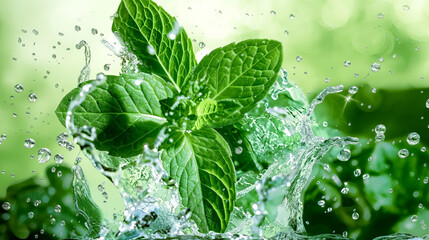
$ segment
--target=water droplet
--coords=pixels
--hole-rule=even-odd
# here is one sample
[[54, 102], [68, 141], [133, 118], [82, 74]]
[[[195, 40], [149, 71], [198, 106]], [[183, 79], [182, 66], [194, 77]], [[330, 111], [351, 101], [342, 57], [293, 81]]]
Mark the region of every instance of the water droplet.
[[429, 110], [429, 99], [427, 99], [426, 104], [426, 108], [428, 108]]
[[287, 30], [285, 30], [284, 33], [284, 35], [289, 35], [289, 31]]
[[384, 134], [386, 132], [386, 128], [383, 124], [379, 124], [375, 127], [375, 131], [377, 135], [382, 134]]
[[9, 202], [5, 202], [2, 204], [2, 208], [7, 211], [8, 210], [10, 209], [11, 205]]
[[379, 62], [383, 62], [384, 60], [384, 58], [383, 57], [379, 57]]
[[37, 95], [35, 93], [31, 93], [28, 97], [29, 101], [33, 103], [36, 102], [37, 98]]
[[372, 72], [378, 72], [380, 70], [381, 66], [379, 63], [373, 63], [370, 68]]
[[323, 200], [319, 200], [317, 204], [322, 207], [326, 206], [325, 205], [325, 201]]
[[50, 222], [53, 226], [54, 224], [55, 226], [56, 220], [55, 218], [51, 218], [50, 221]]
[[407, 138], [407, 141], [409, 145], [415, 145], [419, 143], [420, 139], [420, 135], [418, 133], [414, 132], [413, 132], [409, 134]]
[[381, 19], [382, 17], [383, 19], [384, 15], [383, 13], [379, 13], [377, 16], [377, 18]]
[[155, 55], [156, 52], [153, 46], [152, 45], [148, 45], [147, 49], [149, 54], [151, 55]]
[[329, 83], [331, 79], [329, 78], [325, 78], [325, 82], [328, 83]]
[[418, 216], [416, 215], [412, 215], [411, 217], [411, 221], [414, 222], [416, 222], [418, 220]]
[[398, 155], [400, 158], [404, 158], [408, 157], [409, 153], [410, 152], [406, 149], [401, 149], [400, 151], [399, 149]]
[[28, 216], [31, 220], [34, 216], [34, 213], [32, 212], [28, 212]]
[[110, 64], [105, 64], [104, 66], [104, 70], [107, 71], [111, 70], [110, 69]]
[[347, 67], [351, 66], [351, 61], [348, 61], [348, 60], [344, 62], [344, 66]]
[[327, 121], [323, 121], [322, 125], [324, 126], [322, 127], [328, 127], [328, 122]]
[[81, 27], [77, 25], [75, 25], [75, 31], [79, 32], [81, 29]]
[[272, 15], [276, 15], [276, 12], [273, 10], [271, 10], [270, 13]]
[[349, 190], [349, 188], [347, 187], [345, 187], [341, 189], [341, 193], [344, 194], [348, 194]]
[[359, 214], [357, 212], [353, 212], [352, 215], [352, 219], [355, 220], [359, 219]]
[[376, 93], [376, 88], [372, 88], [371, 92], [374, 93]]
[[57, 177], [60, 178], [62, 175], [62, 171], [58, 171], [57, 173]]
[[93, 29], [92, 27], [91, 32], [93, 35], [97, 35], [98, 34], [98, 30], [94, 28]]
[[293, 20], [294, 18], [295, 20], [295, 15], [294, 14], [290, 14], [289, 18]]
[[301, 62], [302, 61], [302, 57], [301, 56], [297, 56], [296, 59], [297, 62]]
[[28, 138], [24, 140], [24, 146], [29, 149], [34, 147], [35, 145], [35, 140], [31, 138]]
[[365, 174], [361, 177], [365, 180], [369, 179], [369, 174]]
[[204, 42], [199, 42], [198, 45], [200, 49], [202, 49], [206, 46]]
[[16, 84], [14, 88], [17, 93], [21, 93], [24, 89], [24, 87], [20, 84]]
[[99, 184], [97, 188], [100, 192], [103, 192], [104, 190], [104, 185], [103, 184]]
[[409, 5], [403, 5], [402, 8], [404, 11], [408, 11], [410, 9]]
[[57, 55], [56, 57], [56, 54], [52, 54], [52, 58], [55, 59], [56, 59]]
[[395, 60], [397, 58], [397, 54], [395, 54], [392, 56]]
[[7, 135], [6, 134], [2, 134], [0, 137], [0, 140], [6, 140], [7, 139]]
[[60, 164], [64, 161], [64, 157], [60, 154], [56, 154], [54, 157], [54, 159], [55, 163]]
[[33, 29], [32, 32], [34, 35], [38, 35], [40, 33], [35, 29]]
[[348, 161], [350, 159], [351, 155], [351, 151], [348, 149], [343, 149], [338, 153], [337, 158], [338, 160], [343, 161]]
[[241, 154], [243, 152], [243, 148], [242, 147], [239, 147], [235, 148], [235, 153], [237, 154]]
[[356, 169], [356, 171], [355, 169], [353, 173], [355, 177], [357, 177], [361, 175], [361, 170], [360, 169]]
[[50, 160], [51, 156], [51, 153], [49, 149], [45, 148], [41, 148], [38, 152], [38, 162], [42, 164], [45, 163]]
[[60, 213], [62, 209], [63, 208], [59, 205], [56, 205], [54, 208], [55, 212]]
[[348, 90], [349, 94], [356, 94], [358, 91], [358, 87], [354, 86], [351, 86]]

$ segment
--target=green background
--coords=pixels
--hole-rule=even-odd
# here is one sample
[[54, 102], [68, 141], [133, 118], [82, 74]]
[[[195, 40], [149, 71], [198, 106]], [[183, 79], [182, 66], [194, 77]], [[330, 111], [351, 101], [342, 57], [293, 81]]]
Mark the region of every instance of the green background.
[[[250, 38], [271, 38], [281, 41], [284, 46], [284, 68], [289, 72], [289, 79], [295, 82], [311, 99], [325, 87], [342, 84], [347, 88], [353, 85], [360, 86], [359, 91], [348, 104], [343, 96], [331, 97], [328, 103], [318, 109], [318, 122], [327, 121], [330, 127], [336, 127], [354, 136], [373, 138], [375, 134], [371, 131], [376, 124], [383, 123], [388, 127], [387, 139], [403, 139], [410, 131], [418, 131], [424, 143], [428, 142], [428, 110], [424, 105], [429, 96], [428, 91], [424, 89], [429, 87], [429, 2], [422, 0], [409, 1], [367, 0], [269, 0], [264, 1], [248, 0], [159, 0], [155, 1], [176, 17], [190, 37], [196, 41], [194, 47], [198, 60], [211, 50], [229, 43]], [[35, 175], [39, 178], [45, 178], [44, 169], [47, 164], [39, 164], [36, 159], [38, 149], [45, 147], [51, 150], [52, 154], [61, 153], [65, 158], [63, 165], [71, 166], [80, 152], [76, 149], [70, 152], [56, 144], [55, 137], [66, 130], [55, 117], [54, 110], [63, 96], [77, 85], [77, 79], [84, 62], [83, 50], [77, 50], [74, 46], [82, 40], [89, 42], [92, 54], [91, 77], [102, 71], [105, 64], [111, 64], [108, 74], [118, 74], [121, 61], [100, 43], [100, 33], [111, 43], [115, 39], [110, 30], [111, 19], [120, 1], [84, 0], [69, 1], [61, 0], [38, 0], [34, 1], [14, 0], [4, 0], [0, 9], [0, 132], [8, 136], [0, 145], [0, 171], [5, 170], [4, 174], [0, 173], [0, 198], [5, 196], [7, 187]], [[83, 165], [93, 190], [93, 196], [109, 216], [114, 212], [121, 209], [121, 200], [115, 191], [109, 191], [108, 203], [103, 203], [101, 193], [96, 190], [97, 185], [105, 181], [108, 188], [112, 186], [84, 160]], [[36, 140], [36, 146], [31, 149], [24, 148], [24, 140], [30, 137]], [[372, 72], [369, 67], [375, 62], [382, 64], [379, 72]], [[35, 103], [28, 102], [28, 96], [32, 91], [39, 97]], [[25, 87], [22, 93], [14, 92], [14, 86], [19, 83]], [[91, 33], [92, 28], [99, 30], [97, 35]], [[351, 61], [349, 68], [344, 66], [345, 61]], [[33, 28], [38, 31], [38, 36], [32, 33]], [[204, 49], [197, 45], [204, 41]], [[371, 88], [376, 88], [378, 93], [372, 93]], [[300, 62], [296, 61], [297, 56], [303, 57]], [[81, 27], [80, 31], [75, 30], [76, 25]], [[385, 61], [379, 62], [381, 56]]]

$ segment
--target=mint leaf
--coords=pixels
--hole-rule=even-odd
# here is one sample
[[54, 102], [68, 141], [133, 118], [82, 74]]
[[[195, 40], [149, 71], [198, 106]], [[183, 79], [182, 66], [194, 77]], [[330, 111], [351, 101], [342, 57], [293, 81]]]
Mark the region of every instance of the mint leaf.
[[197, 111], [199, 119], [195, 128], [197, 129], [205, 125], [213, 127], [219, 127], [236, 122], [247, 112], [251, 110], [260, 100], [264, 98], [270, 88], [276, 80], [282, 61], [282, 46], [280, 42], [272, 40], [262, 39], [252, 39], [237, 43], [233, 43], [221, 48], [216, 49], [202, 59], [198, 66], [195, 69], [191, 79], [183, 90], [186, 96], [191, 96], [192, 100], [204, 111]]
[[154, 73], [171, 82], [179, 91], [189, 78], [193, 68], [197, 63], [193, 52], [192, 43], [183, 28], [179, 27], [176, 19], [172, 17], [162, 8], [152, 1], [148, 0], [123, 0], [120, 5], [117, 11], [118, 16], [113, 20], [112, 31], [118, 34], [130, 51], [134, 53], [141, 62], [139, 69], [144, 72]]
[[[92, 92], [87, 97], [84, 102], [75, 109], [74, 114], [74, 122], [77, 127], [81, 127], [85, 125], [95, 127], [97, 136], [94, 142], [95, 147], [99, 150], [104, 151], [108, 151], [110, 155], [124, 157], [129, 157], [137, 155], [142, 152], [144, 144], [152, 145], [157, 137], [159, 132], [167, 122], [162, 113], [159, 101], [173, 96], [174, 90], [171, 84], [167, 84], [164, 80], [155, 75], [141, 73], [137, 74], [116, 76], [107, 76], [106, 82], [100, 85]], [[70, 103], [80, 92], [82, 87], [91, 82], [85, 82], [65, 96], [56, 110], [57, 117], [65, 126], [65, 119]]]
[[173, 128], [170, 137], [166, 142], [167, 144], [161, 156], [163, 163], [165, 169], [170, 175], [179, 185], [179, 193], [181, 197], [181, 203], [190, 209], [193, 214], [192, 218], [196, 223], [202, 232], [214, 231], [219, 232], [223, 232], [227, 226], [234, 204], [236, 197], [236, 189], [235, 185], [236, 179], [234, 167], [230, 157], [231, 153], [228, 145], [218, 132], [210, 128], [205, 128], [190, 132], [184, 131], [178, 128]]

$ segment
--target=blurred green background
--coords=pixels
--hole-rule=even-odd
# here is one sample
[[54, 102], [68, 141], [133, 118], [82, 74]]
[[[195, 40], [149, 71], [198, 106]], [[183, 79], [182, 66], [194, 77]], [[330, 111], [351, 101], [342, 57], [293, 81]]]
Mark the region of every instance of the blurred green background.
[[[289, 79], [295, 82], [311, 99], [325, 87], [342, 84], [347, 88], [354, 85], [359, 87], [359, 91], [347, 102], [347, 93], [330, 97], [316, 112], [319, 124], [326, 120], [328, 126], [341, 131], [332, 130], [332, 134], [346, 134], [364, 138], [364, 144], [375, 136], [374, 127], [381, 123], [387, 126], [386, 141], [405, 141], [407, 134], [414, 131], [420, 133], [422, 146], [429, 142], [427, 101], [429, 94], [429, 2], [424, 0], [322, 0], [318, 1], [302, 0], [233, 0], [160, 0], [155, 1], [177, 18], [195, 44], [198, 59], [213, 49], [232, 42], [252, 38], [270, 38], [280, 40], [284, 46], [284, 68], [288, 71]], [[116, 40], [110, 30], [113, 15], [120, 1], [84, 0], [69, 1], [63, 0], [39, 0], [35, 1], [13, 0], [4, 0], [0, 9], [0, 134], [7, 134], [0, 147], [0, 198], [5, 198], [7, 187], [33, 176], [43, 184], [46, 180], [45, 169], [48, 164], [54, 164], [53, 156], [59, 152], [66, 160], [60, 165], [71, 166], [79, 154], [78, 148], [71, 151], [59, 146], [54, 139], [66, 130], [55, 117], [54, 110], [64, 94], [76, 86], [79, 73], [84, 63], [83, 49], [77, 50], [75, 45], [84, 39], [91, 47], [91, 77], [103, 71], [109, 74], [118, 74], [121, 62], [99, 40], [103, 38], [111, 42]], [[107, 216], [121, 210], [121, 200], [107, 180], [91, 167], [87, 160], [82, 165], [89, 178], [94, 198], [105, 211]], [[422, 235], [429, 232], [421, 227], [420, 220], [425, 219], [429, 223], [428, 211], [416, 224], [400, 230]], [[47, 164], [38, 164], [37, 151], [44, 147], [50, 149], [53, 157]], [[422, 176], [409, 176], [423, 180], [427, 175], [428, 156], [423, 154], [420, 158], [419, 167], [426, 168]], [[96, 187], [104, 181], [109, 195], [107, 201]], [[37, 143], [31, 150], [24, 147], [25, 138], [33, 138]], [[325, 227], [310, 233], [332, 233], [332, 229]], [[18, 94], [13, 87], [19, 83], [23, 85], [24, 91]], [[35, 93], [38, 98], [34, 103], [28, 100], [29, 93]], [[381, 67], [378, 72], [371, 71], [372, 63], [378, 63]], [[314, 179], [322, 178], [324, 174], [318, 174]], [[421, 188], [427, 188], [429, 184], [422, 184]], [[110, 70], [103, 69], [108, 63]]]

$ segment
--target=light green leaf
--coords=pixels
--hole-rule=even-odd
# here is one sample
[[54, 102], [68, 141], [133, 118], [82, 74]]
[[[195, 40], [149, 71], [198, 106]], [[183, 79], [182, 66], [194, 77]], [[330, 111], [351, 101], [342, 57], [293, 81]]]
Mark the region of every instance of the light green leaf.
[[202, 59], [202, 60], [196, 68], [190, 80], [183, 90], [185, 95], [190, 96], [195, 103], [200, 104], [206, 104], [208, 100], [216, 102], [216, 111], [210, 114], [205, 114], [199, 117], [209, 126], [214, 127], [218, 127], [233, 123], [240, 119], [244, 114], [254, 108], [258, 101], [264, 98], [276, 79], [282, 63], [282, 46], [280, 42], [272, 40], [262, 39], [252, 39], [237, 43], [233, 43], [221, 48], [216, 49]]
[[[173, 96], [174, 89], [170, 84], [166, 84], [164, 80], [155, 75], [140, 73], [139, 74], [115, 76], [107, 76], [106, 82], [96, 87], [96, 89], [87, 96], [84, 102], [77, 107], [73, 113], [74, 119], [74, 123], [77, 127], [81, 127], [85, 125], [95, 127], [97, 136], [94, 142], [95, 147], [99, 150], [104, 151], [108, 151], [110, 155], [124, 157], [129, 157], [137, 155], [142, 152], [144, 144], [152, 145], [156, 139], [159, 132], [167, 121], [162, 115], [161, 107], [159, 101]], [[86, 84], [90, 84], [92, 82], [85, 82], [65, 96], [56, 110], [57, 117], [65, 126], [65, 119], [70, 103], [80, 92], [82, 87]]]
[[192, 218], [196, 223], [202, 232], [214, 231], [219, 232], [223, 232], [227, 226], [234, 204], [236, 197], [236, 189], [235, 185], [236, 179], [234, 167], [231, 158], [231, 153], [228, 145], [221, 135], [211, 128], [205, 128], [190, 132], [184, 131], [176, 128], [171, 131], [170, 140], [162, 154], [164, 168], [179, 185], [179, 191], [181, 198], [181, 203], [192, 211]]
[[193, 52], [192, 43], [183, 28], [179, 27], [177, 20], [169, 15], [166, 11], [151, 0], [123, 0], [120, 5], [117, 11], [117, 17], [113, 20], [112, 31], [121, 38], [130, 51], [134, 53], [141, 62], [139, 69], [144, 72], [154, 73], [162, 77], [167, 81], [171, 81], [179, 91], [189, 78], [193, 68], [197, 63]]

